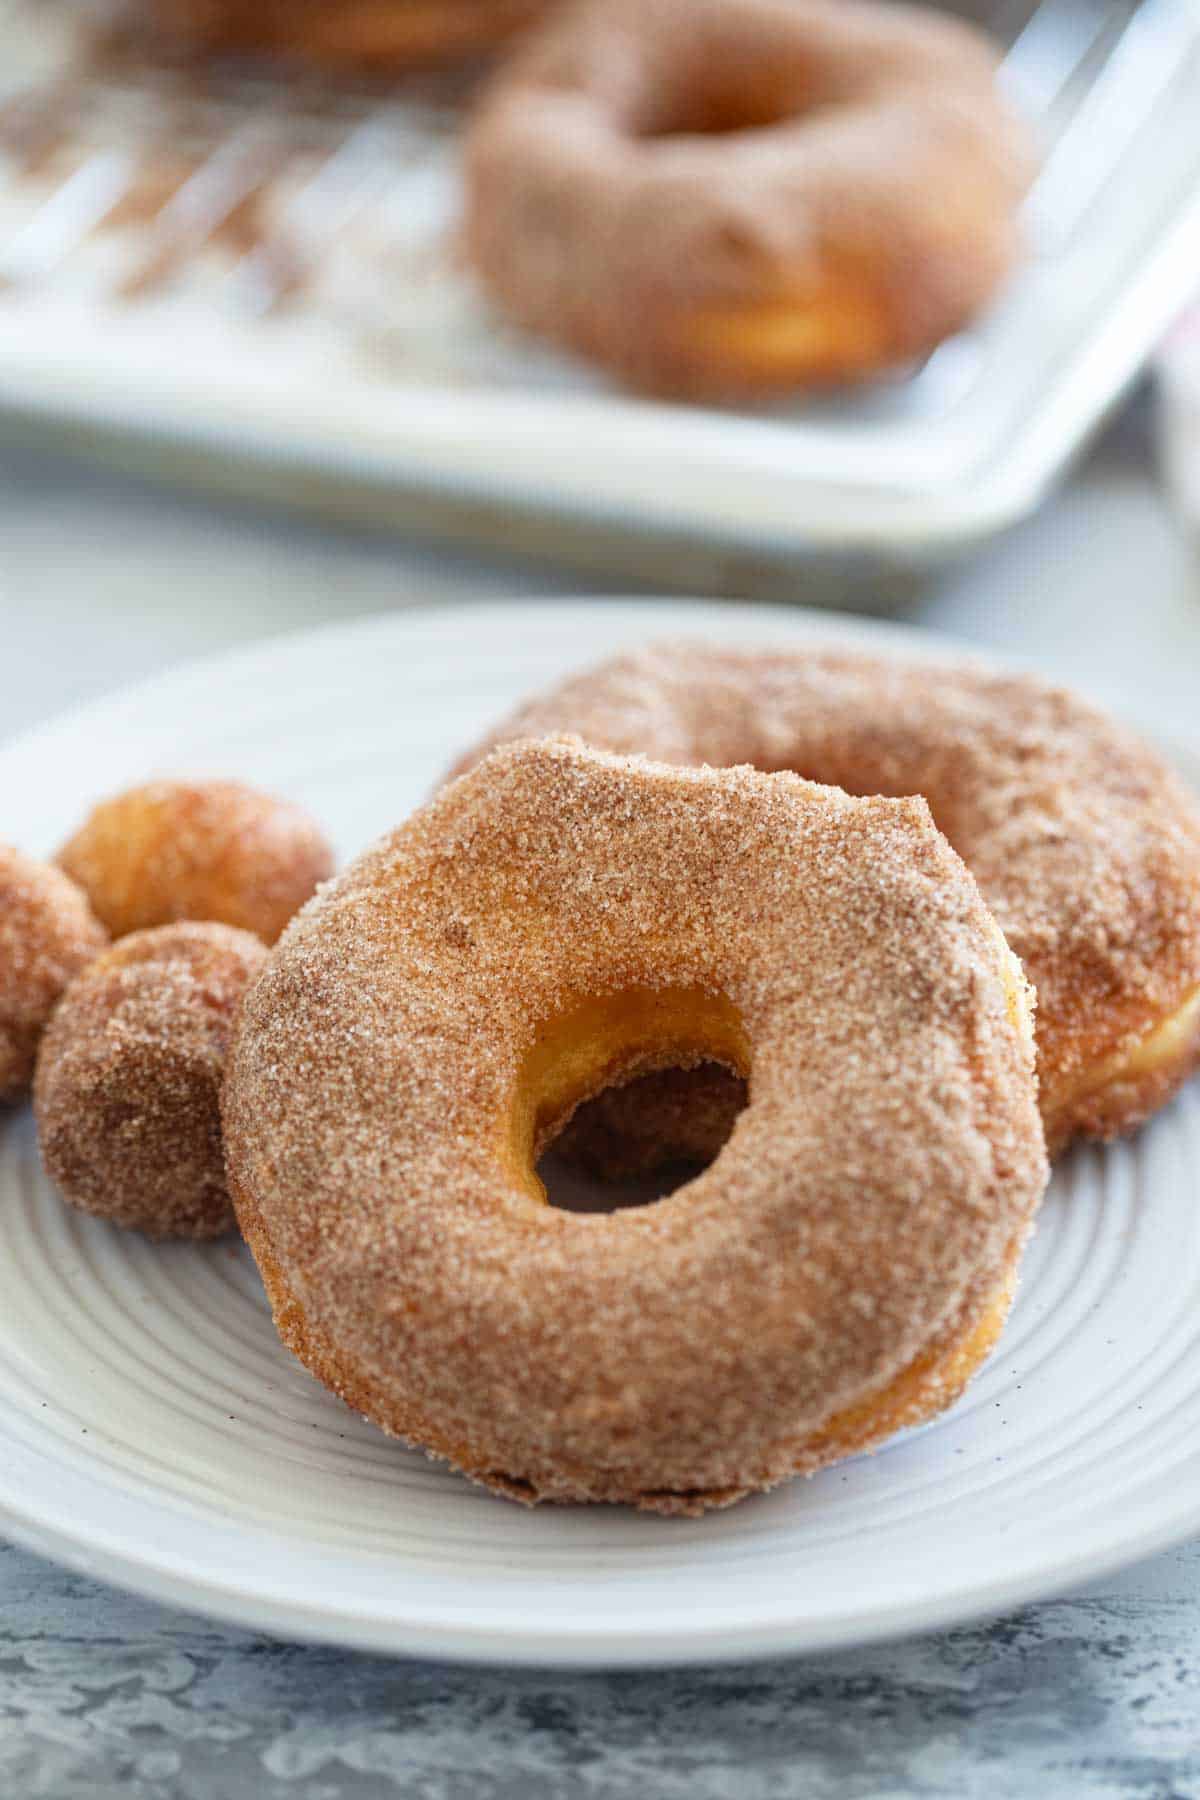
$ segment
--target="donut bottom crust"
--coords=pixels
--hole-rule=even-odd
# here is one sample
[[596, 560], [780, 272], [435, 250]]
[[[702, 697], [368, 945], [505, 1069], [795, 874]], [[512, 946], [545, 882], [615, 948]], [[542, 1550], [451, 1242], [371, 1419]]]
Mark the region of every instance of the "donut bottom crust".
[[533, 332], [557, 337], [565, 347], [609, 367], [618, 377], [647, 395], [735, 403], [789, 392], [868, 382], [911, 366], [972, 319], [1016, 255], [1015, 249], [993, 253], [997, 271], [985, 291], [975, 292], [968, 276], [969, 259], [940, 285], [958, 294], [935, 328], [909, 315], [881, 272], [869, 263], [827, 256], [822, 271], [784, 279], [775, 290], [736, 301], [669, 302], [652, 293], [640, 294], [632, 312], [639, 322], [638, 333], [614, 332], [606, 320], [581, 316], [570, 325], [527, 315], [513, 296], [513, 310]]
[[1109, 1140], [1132, 1133], [1162, 1107], [1200, 1064], [1200, 987], [1195, 987], [1175, 1010], [1152, 1026], [1131, 1048], [1124, 1048], [1094, 1060], [1083, 1054], [1078, 1072], [1057, 1082], [1052, 1094], [1043, 1093], [1043, 1116], [1049, 1154], [1056, 1156], [1078, 1137]]
[[733, 398], [867, 380], [914, 359], [924, 346], [904, 342], [882, 298], [867, 279], [828, 280], [818, 293], [807, 292], [733, 305], [711, 305], [659, 316], [657, 367], [630, 370], [629, 378], [650, 392], [660, 385], [693, 397]]
[[446, 1461], [478, 1485], [523, 1505], [597, 1503], [622, 1504], [668, 1516], [695, 1517], [733, 1504], [797, 1475], [812, 1475], [824, 1467], [879, 1446], [900, 1431], [928, 1422], [955, 1402], [995, 1346], [1012, 1305], [1023, 1241], [1011, 1245], [1001, 1283], [973, 1290], [932, 1342], [877, 1392], [838, 1411], [815, 1432], [794, 1441], [782, 1440], [736, 1484], [712, 1489], [660, 1490], [615, 1472], [558, 1471], [539, 1481], [482, 1464], [469, 1446], [446, 1436], [419, 1407], [398, 1402], [367, 1370], [344, 1363], [328, 1336], [308, 1315], [287, 1281], [254, 1201], [230, 1169], [228, 1178], [241, 1230], [259, 1268], [280, 1339], [312, 1375], [363, 1418], [436, 1460]]

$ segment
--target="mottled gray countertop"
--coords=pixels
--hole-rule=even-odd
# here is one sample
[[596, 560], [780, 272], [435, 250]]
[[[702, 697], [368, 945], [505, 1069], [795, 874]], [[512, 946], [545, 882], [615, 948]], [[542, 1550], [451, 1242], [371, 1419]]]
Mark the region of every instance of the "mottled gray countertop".
[[595, 1675], [461, 1671], [273, 1642], [114, 1594], [14, 1551], [0, 1554], [0, 1793], [12, 1800], [363, 1800], [379, 1795], [431, 1800], [864, 1800], [906, 1794], [936, 1800], [1046, 1800], [1059, 1795], [1099, 1800], [1180, 1800], [1200, 1794], [1200, 1547], [1190, 1546], [1100, 1590], [892, 1647], [712, 1671]]
[[[684, 1800], [865, 1800], [894, 1795], [933, 1800], [1035, 1800], [1062, 1795], [1097, 1800], [1200, 1798], [1200, 1545], [1190, 1545], [1081, 1592], [996, 1620], [882, 1648], [716, 1671], [592, 1676], [457, 1670], [281, 1644], [124, 1596], [0, 1545], [0, 1800], [355, 1800], [404, 1794], [414, 1800]], [[587, 591], [577, 582], [159, 496], [20, 453], [0, 453], [0, 723], [5, 733], [173, 659], [330, 619], [459, 594]], [[1200, 676], [1200, 565], [1175, 533], [1150, 478], [1147, 448], [1137, 426], [1116, 433], [1055, 505], [966, 570], [935, 582], [914, 616], [973, 641], [1020, 653], [1163, 722], [1196, 730]]]

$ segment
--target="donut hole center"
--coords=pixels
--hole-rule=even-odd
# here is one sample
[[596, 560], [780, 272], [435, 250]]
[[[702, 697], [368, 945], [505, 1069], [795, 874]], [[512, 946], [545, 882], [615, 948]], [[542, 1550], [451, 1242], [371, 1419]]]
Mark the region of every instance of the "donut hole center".
[[765, 131], [791, 121], [810, 107], [807, 97], [799, 93], [791, 72], [758, 71], [756, 79], [748, 80], [744, 68], [717, 65], [695, 72], [690, 79], [663, 86], [645, 103], [642, 113], [634, 122], [634, 135], [645, 141], [683, 137], [718, 137]]
[[657, 1069], [612, 1086], [582, 1104], [542, 1152], [536, 1170], [550, 1204], [571, 1212], [604, 1213], [647, 1204], [669, 1195], [701, 1174], [719, 1155], [748, 1099], [748, 1084], [743, 1076], [721, 1063], [707, 1059], [695, 1065]]
[[519, 1184], [535, 1199], [572, 1212], [611, 1212], [660, 1200], [698, 1175], [719, 1155], [748, 1099], [749, 1044], [738, 1012], [725, 996], [695, 989], [631, 990], [578, 1002], [541, 1028], [518, 1078], [510, 1127], [510, 1152]]

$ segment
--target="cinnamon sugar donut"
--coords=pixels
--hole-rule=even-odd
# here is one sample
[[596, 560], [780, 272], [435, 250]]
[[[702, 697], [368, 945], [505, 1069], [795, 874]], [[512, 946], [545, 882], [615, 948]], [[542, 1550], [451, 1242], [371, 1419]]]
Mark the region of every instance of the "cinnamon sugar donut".
[[[1017, 1256], [1046, 1177], [1026, 985], [970, 876], [918, 800], [856, 799], [787, 774], [671, 768], [557, 739], [502, 747], [361, 858], [298, 917], [245, 998], [223, 1093], [230, 1189], [286, 1345], [360, 1413], [518, 1500], [628, 1502], [657, 1511], [699, 1513], [866, 1446], [950, 1403], [995, 1338], [1008, 1306]], [[700, 1060], [718, 1060], [749, 1080], [750, 1100], [717, 1160], [695, 1180], [650, 1206], [584, 1217], [548, 1205], [534, 1162], [580, 1103], [616, 1078]]]
[[67, 984], [108, 942], [107, 933], [92, 913], [84, 893], [58, 869], [30, 858], [8, 845], [0, 844], [0, 1105], [19, 1099], [29, 1087], [41, 1033]]
[[467, 251], [491, 299], [516, 323], [601, 364], [636, 387], [687, 397], [767, 394], [814, 384], [861, 379], [923, 355], [970, 320], [991, 297], [1019, 251], [1016, 210], [1032, 176], [1033, 155], [1025, 132], [997, 94], [995, 50], [974, 28], [932, 10], [869, 0], [581, 0], [550, 19], [497, 77], [469, 132], [466, 161]]
[[328, 67], [389, 71], [448, 58], [473, 55], [493, 48], [540, 14], [549, 0], [344, 0], [340, 5], [324, 0], [139, 0], [139, 8], [155, 29], [181, 45], [204, 53], [265, 54]]
[[185, 782], [161, 780], [126, 791], [98, 805], [58, 855], [59, 864], [87, 893], [95, 911], [114, 937], [181, 920], [215, 921], [249, 931], [270, 944], [334, 866], [331, 848], [318, 826], [300, 808], [234, 781]]
[[71, 1205], [155, 1237], [209, 1238], [231, 1229], [235, 1221], [225, 1182], [219, 1111], [219, 1089], [234, 1018], [246, 986], [266, 956], [265, 946], [251, 934], [216, 924], [182, 923], [129, 935], [94, 960], [68, 990], [43, 1038], [37, 1064], [34, 1103], [43, 1158], [48, 1173]]
[[613, 752], [642, 751], [668, 763], [750, 763], [767, 770], [787, 768], [858, 793], [923, 794], [940, 827], [973, 871], [989, 906], [1036, 989], [1041, 1106], [1052, 1152], [1079, 1136], [1107, 1138], [1129, 1131], [1162, 1106], [1200, 1060], [1200, 810], [1174, 773], [1138, 738], [1068, 692], [1028, 677], [837, 651], [744, 651], [676, 642], [652, 647], [586, 671], [515, 711], [459, 768], [503, 739], [570, 730]]

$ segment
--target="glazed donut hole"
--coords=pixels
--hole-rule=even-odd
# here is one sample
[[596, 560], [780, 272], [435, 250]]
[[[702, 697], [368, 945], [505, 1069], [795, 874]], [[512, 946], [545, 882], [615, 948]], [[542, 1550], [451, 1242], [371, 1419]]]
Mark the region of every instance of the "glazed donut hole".
[[270, 945], [296, 913], [334, 869], [333, 852], [317, 824], [299, 807], [238, 782], [160, 780], [130, 789], [100, 803], [59, 853], [57, 863], [87, 894], [93, 909], [114, 938], [184, 920], [215, 922], [248, 931]]
[[157, 1238], [209, 1239], [232, 1229], [235, 1221], [226, 1183], [219, 1111], [219, 1091], [233, 1025], [244, 990], [266, 958], [266, 948], [255, 936], [223, 925], [186, 922], [130, 934], [95, 959], [69, 987], [44, 1036], [37, 1063], [33, 1101], [44, 1164], [65, 1199], [78, 1209]]
[[0, 1106], [18, 1101], [25, 1093], [32, 1079], [39, 1040], [66, 986], [108, 942], [108, 934], [93, 913], [82, 890], [61, 871], [0, 842]]
[[513, 1157], [528, 1193], [570, 1212], [604, 1213], [652, 1203], [686, 1184], [716, 1161], [748, 1100], [750, 1056], [745, 1030], [729, 999], [687, 989], [629, 990], [589, 1001], [551, 1022], [538, 1038], [518, 1081], [512, 1128]]
[[157, 781], [122, 792], [98, 804], [51, 865], [0, 846], [0, 1101], [20, 1099], [32, 1085], [44, 1164], [69, 1204], [156, 1237], [210, 1237], [233, 1227], [219, 1120], [219, 1088], [231, 1029], [244, 989], [275, 939], [333, 869], [333, 853], [319, 828], [300, 808], [235, 781]]

